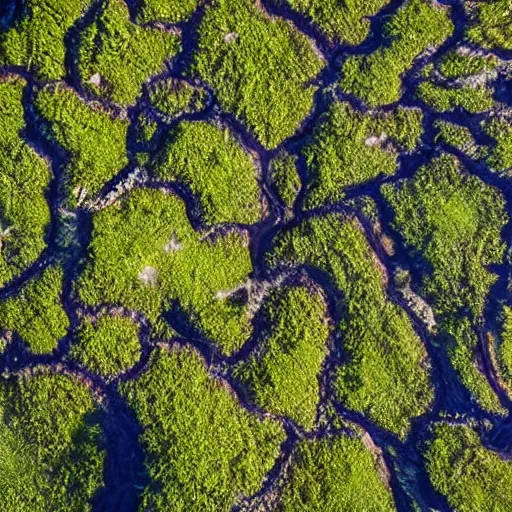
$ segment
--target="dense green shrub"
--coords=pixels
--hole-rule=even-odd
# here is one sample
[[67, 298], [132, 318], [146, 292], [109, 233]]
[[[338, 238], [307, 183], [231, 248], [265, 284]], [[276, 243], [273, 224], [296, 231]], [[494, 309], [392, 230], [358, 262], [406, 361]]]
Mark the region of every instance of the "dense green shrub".
[[137, 16], [137, 21], [141, 23], [158, 22], [175, 23], [187, 20], [194, 12], [198, 4], [198, 0], [142, 0]]
[[147, 452], [146, 464], [153, 483], [144, 490], [142, 508], [157, 511], [186, 511], [197, 510], [227, 512], [244, 496], [250, 496], [259, 489], [266, 474], [273, 466], [280, 444], [284, 439], [284, 431], [280, 425], [269, 420], [260, 420], [243, 409], [225, 383], [209, 376], [205, 363], [192, 348], [159, 349], [153, 353], [148, 370], [135, 381], [124, 384], [122, 389], [144, 430], [141, 441]]
[[86, 199], [91, 198], [129, 162], [126, 153], [126, 142], [128, 121], [114, 117], [108, 112], [97, 105], [85, 103], [73, 90], [61, 84], [41, 89], [36, 98], [35, 105], [39, 112], [48, 123], [45, 133], [48, 138], [58, 143], [67, 153], [69, 159], [66, 168], [66, 191], [69, 195], [71, 204], [75, 205]]
[[483, 511], [504, 512], [512, 509], [512, 463], [490, 450], [484, 448], [476, 432], [469, 426], [459, 424], [439, 423], [433, 426], [433, 439], [428, 443], [424, 455], [430, 479], [435, 489], [445, 496], [451, 509], [460, 512], [479, 512]]
[[309, 180], [305, 204], [306, 208], [313, 208], [328, 203], [334, 203], [343, 199], [345, 188], [363, 183], [381, 175], [393, 175], [397, 168], [397, 152], [394, 145], [403, 150], [411, 150], [415, 148], [423, 132], [421, 111], [417, 109], [407, 109], [399, 108], [391, 114], [362, 114], [353, 110], [348, 103], [334, 102], [315, 128], [311, 143], [307, 145], [304, 151], [306, 159]]
[[279, 198], [286, 207], [292, 209], [301, 189], [301, 181], [297, 166], [297, 156], [290, 154], [283, 150], [274, 157], [270, 163], [269, 168], [269, 179], [271, 184]]
[[402, 75], [410, 68], [417, 57], [431, 46], [438, 46], [450, 36], [453, 30], [453, 25], [446, 9], [434, 5], [427, 0], [409, 0], [385, 25], [385, 34], [389, 42], [368, 56], [361, 55], [351, 56], [346, 60], [343, 66], [343, 75], [341, 84], [344, 91], [355, 95], [371, 106], [378, 106], [392, 103], [398, 100], [401, 95]]
[[386, 297], [382, 271], [358, 223], [352, 218], [337, 214], [331, 214], [321, 218], [313, 218], [290, 230], [279, 235], [267, 260], [271, 267], [283, 267], [307, 265], [325, 273], [343, 297], [343, 303], [339, 305], [344, 314], [338, 326], [343, 344], [343, 363], [338, 371], [337, 392], [340, 399], [347, 407], [367, 415], [371, 420], [403, 437], [407, 434], [412, 419], [426, 411], [434, 397], [430, 382], [426, 352], [404, 311]]
[[180, 48], [179, 37], [175, 34], [158, 28], [146, 27], [142, 28], [130, 22], [128, 7], [123, 0], [107, 0], [105, 7], [100, 11], [94, 22], [83, 31], [80, 40], [78, 68], [83, 86], [97, 95], [122, 105], [134, 104], [140, 94], [143, 83], [152, 76], [164, 70], [164, 63], [177, 54]]
[[95, 321], [85, 320], [79, 329], [77, 335], [78, 343], [72, 347], [70, 354], [72, 358], [77, 360], [90, 371], [106, 377], [115, 375], [127, 370], [139, 361], [141, 350], [138, 325], [130, 318], [122, 317], [112, 317], [104, 316]]
[[0, 65], [11, 65], [25, 67], [40, 80], [60, 79], [66, 76], [65, 58], [66, 54], [66, 48], [64, 39], [69, 30], [92, 3], [93, 0], [68, 0], [64, 2], [60, 0], [24, 0], [25, 15], [9, 30], [0, 34]]
[[413, 178], [403, 180], [397, 185], [384, 185], [381, 192], [394, 210], [394, 226], [400, 233], [408, 247], [423, 258], [428, 266], [422, 267], [423, 277], [422, 289], [426, 297], [431, 300], [436, 314], [442, 322], [446, 322], [444, 329], [453, 339], [448, 348], [453, 364], [461, 375], [463, 381], [484, 407], [491, 409], [500, 407], [487, 382], [474, 366], [474, 351], [477, 345], [476, 336], [470, 325], [482, 315], [487, 293], [497, 277], [488, 268], [490, 264], [502, 262], [504, 246], [500, 236], [502, 228], [507, 220], [504, 200], [500, 192], [484, 183], [478, 178], [463, 171], [455, 157], [443, 155], [417, 171]]
[[443, 87], [430, 81], [425, 81], [420, 83], [417, 89], [418, 97], [437, 112], [443, 112], [450, 111], [456, 108], [462, 108], [470, 113], [477, 113], [484, 112], [491, 109], [494, 104], [493, 95], [493, 91], [489, 88], [485, 86], [474, 87], [466, 86], [454, 88]]
[[149, 98], [152, 106], [162, 113], [173, 118], [177, 117], [183, 114], [191, 114], [199, 112], [206, 106], [207, 97], [207, 93], [205, 89], [192, 85], [186, 81], [173, 78], [165, 78], [157, 81], [150, 85], [149, 90]]
[[0, 512], [86, 512], [91, 510], [90, 500], [103, 484], [104, 452], [98, 448], [101, 433], [98, 423], [92, 417], [95, 407], [89, 389], [68, 376], [47, 374], [34, 377], [21, 377], [3, 382], [0, 387], [0, 448], [2, 455], [0, 459]]
[[313, 96], [316, 88], [308, 83], [319, 73], [324, 63], [305, 36], [283, 20], [270, 18], [254, 0], [214, 0], [207, 8], [198, 32], [198, 48], [194, 58], [193, 70], [213, 88], [221, 107], [241, 120], [266, 148], [274, 148], [295, 132], [313, 106]]
[[357, 2], [333, 0], [285, 0], [292, 8], [301, 13], [306, 15], [331, 41], [344, 43], [352, 45], [360, 44], [369, 35], [370, 23], [368, 17], [374, 15], [384, 6], [389, 3], [389, 0], [366, 0], [361, 2]]
[[244, 304], [231, 299], [230, 292], [244, 283], [252, 267], [246, 236], [237, 232], [205, 238], [191, 228], [183, 202], [173, 195], [157, 190], [135, 189], [120, 201], [94, 215], [92, 237], [89, 249], [90, 260], [78, 283], [78, 294], [86, 304], [97, 305], [105, 303], [118, 304], [143, 312], [154, 322], [177, 301], [192, 323], [219, 344], [222, 350], [228, 353], [240, 347], [249, 335], [250, 327]]
[[484, 71], [489, 71], [495, 68], [497, 64], [497, 60], [493, 55], [488, 56], [469, 54], [463, 54], [454, 50], [445, 54], [439, 64], [439, 70], [442, 75], [447, 78], [455, 78], [464, 77], [480, 73]]
[[19, 275], [36, 261], [46, 246], [46, 234], [50, 221], [50, 211], [45, 197], [51, 176], [49, 163], [33, 150], [24, 140], [22, 134], [26, 127], [22, 99], [25, 83], [21, 78], [12, 76], [0, 79], [0, 286]]
[[352, 433], [331, 437], [300, 441], [293, 454], [289, 478], [283, 488], [280, 510], [288, 512], [306, 511], [310, 512], [337, 511], [366, 512], [372, 511], [391, 512], [396, 510], [392, 494], [388, 483], [383, 481], [384, 477], [375, 456], [365, 444], [359, 435]]
[[512, 13], [509, 0], [491, 0], [484, 2], [467, 2], [468, 8], [473, 19], [473, 24], [466, 33], [470, 41], [483, 47], [489, 49], [499, 49], [512, 50]]
[[32, 353], [49, 353], [56, 349], [59, 340], [66, 335], [69, 325], [69, 321], [62, 305], [62, 295], [63, 273], [61, 267], [49, 267], [43, 271], [41, 275], [26, 282], [15, 295], [11, 296], [0, 303], [0, 329], [16, 332], [28, 346]]
[[263, 306], [262, 319], [268, 325], [262, 333], [258, 345], [249, 358], [236, 368], [235, 374], [246, 386], [252, 399], [259, 407], [275, 414], [289, 417], [307, 429], [313, 429], [319, 395], [319, 375], [328, 349], [327, 344], [329, 333], [326, 305], [322, 296], [316, 292], [309, 291], [306, 287], [294, 287], [273, 291]]
[[228, 222], [251, 224], [259, 220], [261, 211], [260, 192], [256, 170], [252, 159], [239, 144], [227, 127], [223, 129], [202, 121], [193, 122], [183, 121], [172, 130], [170, 138], [155, 163], [154, 172], [161, 179], [185, 183], [198, 199], [203, 220], [208, 224]]

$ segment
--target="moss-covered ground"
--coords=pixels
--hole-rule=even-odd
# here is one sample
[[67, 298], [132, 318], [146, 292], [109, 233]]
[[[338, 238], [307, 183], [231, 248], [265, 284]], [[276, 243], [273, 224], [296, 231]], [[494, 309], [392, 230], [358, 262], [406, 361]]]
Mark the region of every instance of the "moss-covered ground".
[[236, 368], [235, 375], [246, 387], [251, 397], [259, 407], [275, 414], [289, 417], [307, 429], [313, 428], [316, 416], [320, 390], [320, 376], [323, 363], [328, 352], [328, 343], [329, 329], [326, 319], [327, 315], [326, 306], [322, 297], [304, 287], [297, 286], [274, 292], [263, 307], [262, 322], [268, 325], [268, 333], [262, 333], [264, 339], [249, 359]]
[[156, 176], [162, 180], [181, 183], [185, 185], [197, 199], [201, 216], [206, 224], [233, 223], [252, 224], [259, 220], [261, 209], [261, 194], [257, 177], [256, 161], [248, 155], [227, 128], [218, 127], [202, 121], [183, 121], [170, 133], [168, 141], [161, 153], [157, 157], [153, 169]]
[[423, 278], [422, 285], [425, 295], [431, 298], [435, 313], [439, 318], [449, 356], [462, 381], [486, 409], [499, 409], [499, 403], [488, 382], [476, 366], [475, 356], [478, 340], [474, 328], [481, 319], [487, 295], [498, 277], [489, 270], [489, 265], [501, 263], [505, 249], [500, 233], [507, 220], [503, 196], [499, 191], [487, 185], [478, 178], [467, 173], [456, 159], [445, 154], [418, 170], [413, 178], [402, 181], [397, 186], [385, 185], [382, 190], [384, 196], [394, 210], [394, 223], [408, 247], [423, 259], [422, 272]]
[[343, 356], [337, 373], [336, 388], [337, 396], [347, 407], [365, 414], [378, 424], [402, 437], [407, 434], [412, 419], [427, 411], [433, 398], [425, 349], [405, 312], [387, 297], [381, 269], [358, 223], [354, 218], [333, 214], [322, 218], [309, 220], [278, 237], [272, 250], [268, 256], [269, 265], [276, 267], [297, 267], [305, 265], [323, 273], [339, 294], [339, 307], [344, 309], [343, 319], [336, 326], [340, 333]]
[[207, 8], [198, 31], [198, 47], [194, 57], [193, 71], [213, 88], [222, 108], [243, 122], [265, 148], [274, 148], [295, 132], [313, 107], [313, 96], [316, 88], [310, 83], [325, 65], [309, 39], [283, 20], [272, 18], [253, 0], [215, 0]]
[[144, 490], [142, 506], [157, 511], [166, 511], [171, 507], [175, 511], [203, 510], [228, 511], [245, 496], [249, 496], [258, 490], [267, 472], [271, 469], [279, 452], [279, 445], [284, 439], [283, 427], [271, 420], [258, 418], [243, 409], [225, 383], [209, 375], [205, 362], [191, 347], [173, 347], [169, 350], [159, 348], [153, 355], [148, 369], [139, 379], [124, 386], [123, 391], [145, 429], [140, 442], [147, 448], [146, 464], [153, 479], [153, 484]]
[[103, 485], [104, 450], [100, 448], [101, 430], [98, 423], [93, 417], [97, 408], [89, 390], [77, 380], [69, 376], [46, 373], [36, 376], [21, 376], [8, 381], [3, 381], [0, 390], [0, 445], [2, 453], [0, 460], [0, 511], [5, 512], [29, 512], [35, 510], [63, 512], [92, 510], [91, 501], [94, 495]]
[[508, 512], [512, 509], [510, 419], [512, 412], [512, 221], [512, 4], [507, 0], [0, 0], [0, 512], [280, 512], [383, 512], [400, 511]]
[[439, 423], [432, 426], [432, 438], [425, 449], [424, 457], [428, 473], [434, 487], [437, 491], [444, 495], [451, 509], [463, 512], [476, 512], [477, 510], [502, 511], [508, 510], [512, 505], [511, 483], [512, 479], [512, 465], [510, 461], [503, 458], [497, 453], [484, 447], [477, 433], [469, 426], [462, 424]]
[[130, 21], [128, 6], [123, 0], [108, 0], [93, 23], [81, 33], [78, 57], [78, 70], [82, 82], [82, 86], [98, 96], [122, 105], [129, 105], [135, 102], [140, 94], [142, 84], [152, 76], [164, 71], [164, 63], [174, 57], [179, 49], [179, 39], [177, 34], [158, 28], [149, 27], [141, 28]]
[[103, 316], [96, 320], [85, 320], [78, 331], [77, 336], [77, 342], [70, 352], [71, 357], [79, 362], [90, 371], [105, 377], [114, 376], [129, 369], [139, 361], [141, 349], [139, 337], [139, 327], [131, 318]]

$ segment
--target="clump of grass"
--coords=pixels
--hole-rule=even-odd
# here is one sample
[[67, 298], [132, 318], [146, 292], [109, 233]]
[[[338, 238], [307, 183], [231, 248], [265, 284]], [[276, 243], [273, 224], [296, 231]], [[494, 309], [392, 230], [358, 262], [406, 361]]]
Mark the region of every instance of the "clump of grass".
[[194, 57], [193, 71], [213, 88], [221, 107], [244, 123], [253, 135], [268, 149], [275, 148], [286, 138], [294, 134], [313, 106], [313, 96], [317, 88], [309, 83], [323, 67], [324, 62], [317, 54], [308, 38], [280, 18], [270, 18], [254, 0], [215, 0], [207, 7], [198, 32], [198, 47]]
[[327, 203], [336, 203], [343, 199], [345, 188], [363, 183], [382, 175], [393, 175], [397, 169], [397, 149], [409, 151], [416, 147], [423, 132], [421, 110], [399, 108], [390, 114], [362, 114], [353, 110], [348, 103], [334, 102], [314, 129], [312, 140], [304, 150], [309, 180], [304, 207], [311, 209]]
[[105, 377], [115, 376], [129, 369], [139, 361], [141, 350], [138, 325], [130, 318], [122, 317], [112, 317], [104, 316], [95, 321], [87, 320], [81, 325], [77, 333], [77, 343], [71, 350], [70, 355], [90, 371]]
[[454, 88], [441, 86], [429, 81], [424, 81], [419, 84], [417, 90], [418, 97], [424, 102], [438, 112], [444, 112], [451, 111], [457, 108], [461, 108], [470, 113], [480, 113], [490, 110], [494, 105], [493, 90], [485, 86], [474, 87], [466, 86], [458, 87]]
[[198, 5], [199, 0], [143, 0], [137, 13], [137, 21], [140, 23], [150, 23], [154, 22], [175, 23], [185, 21], [191, 17]]
[[93, 215], [92, 237], [89, 247], [89, 261], [84, 272], [78, 281], [77, 288], [80, 299], [89, 305], [118, 304], [143, 312], [155, 324], [171, 306], [178, 306], [189, 322], [218, 344], [222, 351], [231, 353], [242, 345], [249, 335], [250, 327], [245, 305], [238, 300], [235, 292], [246, 280], [252, 268], [247, 238], [244, 234], [233, 232], [206, 237], [191, 228], [183, 202], [173, 195], [157, 190], [135, 189], [118, 202]]
[[300, 441], [294, 451], [289, 477], [285, 484], [282, 492], [280, 508], [283, 512], [293, 512], [301, 510], [312, 512], [320, 512], [326, 510], [344, 510], [356, 512], [366, 512], [372, 510], [383, 512], [392, 512], [396, 510], [391, 490], [388, 483], [383, 481], [377, 458], [364, 443], [359, 433], [351, 432], [332, 437]]
[[507, 220], [503, 196], [499, 191], [483, 183], [480, 179], [465, 172], [454, 157], [443, 155], [417, 171], [413, 178], [403, 180], [397, 185], [383, 185], [382, 193], [394, 211], [393, 227], [398, 230], [407, 246], [427, 263], [420, 268], [423, 274], [422, 293], [431, 301], [441, 325], [441, 332], [448, 336], [448, 353], [463, 382], [484, 407], [491, 410], [501, 408], [488, 382], [475, 366], [475, 352], [478, 342], [472, 326], [481, 316], [490, 287], [496, 280], [496, 275], [489, 270], [489, 265], [501, 263], [504, 251], [504, 245], [501, 239], [501, 230]]
[[189, 511], [195, 509], [227, 512], [244, 497], [252, 495], [259, 489], [266, 474], [272, 467], [279, 452], [279, 446], [285, 436], [281, 425], [267, 419], [261, 420], [244, 410], [224, 383], [208, 375], [206, 364], [192, 348], [158, 349], [153, 353], [148, 370], [135, 381], [122, 384], [122, 390], [144, 430], [140, 440], [146, 451], [146, 465], [153, 482], [143, 491], [142, 508], [157, 511]]
[[157, 81], [149, 86], [149, 98], [152, 106], [162, 113], [171, 118], [175, 118], [185, 114], [193, 114], [199, 112], [205, 108], [208, 97], [206, 90], [200, 87], [191, 84], [184, 80], [173, 78], [168, 78]]
[[270, 163], [269, 170], [269, 177], [271, 185], [276, 192], [279, 198], [286, 208], [292, 209], [300, 191], [301, 187], [301, 181], [297, 166], [297, 156], [289, 153], [283, 150], [274, 157]]
[[180, 41], [178, 35], [159, 28], [141, 27], [131, 22], [128, 8], [123, 0], [107, 0], [105, 7], [100, 10], [94, 22], [81, 33], [78, 60], [78, 69], [83, 86], [93, 93], [121, 105], [132, 105], [140, 95], [142, 84], [152, 76], [164, 70], [164, 63], [176, 55], [180, 49]]
[[405, 312], [387, 298], [382, 271], [356, 219], [338, 214], [330, 214], [325, 216], [308, 219], [298, 226], [279, 235], [267, 259], [271, 268], [277, 267], [286, 268], [306, 265], [326, 275], [341, 297], [338, 306], [343, 312], [343, 316], [337, 327], [343, 341], [343, 363], [338, 370], [336, 389], [339, 399], [349, 408], [363, 414], [380, 426], [404, 438], [410, 429], [411, 419], [426, 412], [433, 399], [433, 390], [430, 381], [426, 351]]
[[372, 107], [393, 103], [400, 99], [402, 86], [402, 75], [408, 71], [417, 57], [431, 47], [440, 45], [453, 33], [453, 26], [447, 9], [434, 5], [427, 0], [411, 0], [401, 7], [385, 25], [385, 33], [388, 43], [368, 56], [360, 55], [350, 56], [343, 65], [343, 74], [341, 85], [344, 91], [355, 95]]
[[0, 480], [1, 496], [0, 511], [30, 512], [35, 510], [62, 512], [91, 510], [90, 500], [103, 485], [103, 470], [105, 454], [99, 447], [101, 433], [98, 421], [91, 415], [97, 410], [88, 389], [69, 376], [45, 374], [34, 377], [20, 377], [3, 382], [0, 388], [0, 449], [2, 453], [0, 460]]
[[71, 89], [61, 84], [43, 88], [36, 96], [35, 105], [39, 113], [48, 122], [44, 132], [47, 138], [58, 143], [67, 153], [68, 159], [65, 184], [70, 203], [74, 206], [97, 195], [103, 186], [119, 172], [128, 162], [126, 151], [126, 140], [129, 121], [117, 118], [97, 105], [88, 105]]
[[235, 375], [246, 386], [253, 401], [261, 408], [275, 414], [289, 417], [307, 429], [313, 429], [320, 390], [319, 378], [323, 362], [328, 350], [327, 344], [329, 331], [326, 319], [327, 311], [323, 297], [317, 292], [313, 292], [304, 286], [293, 286], [272, 293], [263, 306], [262, 320], [267, 326], [257, 347], [248, 360], [240, 364], [235, 370]]
[[12, 28], [0, 34], [0, 66], [20, 66], [26, 68], [39, 80], [50, 80], [61, 79], [66, 76], [65, 58], [66, 54], [65, 37], [69, 30], [92, 3], [92, 0], [71, 0], [64, 2], [60, 0], [25, 0], [24, 5], [24, 16], [19, 19]]
[[66, 335], [69, 324], [69, 320], [62, 306], [62, 295], [63, 273], [61, 267], [49, 267], [43, 271], [41, 275], [30, 280], [22, 286], [16, 294], [0, 302], [0, 329], [16, 332], [28, 346], [31, 352], [38, 354], [50, 353], [57, 348], [58, 341]]
[[198, 199], [203, 220], [208, 224], [215, 224], [224, 222], [250, 224], [257, 222], [261, 215], [261, 195], [255, 166], [252, 159], [239, 144], [227, 127], [220, 128], [203, 121], [182, 121], [172, 131], [169, 139], [163, 150], [157, 157], [153, 171], [161, 179], [184, 183]]
[[50, 164], [32, 149], [23, 138], [22, 134], [26, 127], [24, 118], [23, 95], [26, 82], [19, 77], [9, 76], [0, 79], [0, 286], [18, 276], [37, 260], [46, 246], [47, 229], [50, 223], [50, 211], [45, 197], [51, 177]]
[[512, 506], [512, 462], [502, 458], [496, 453], [484, 447], [476, 432], [469, 426], [461, 424], [437, 423], [432, 427], [433, 437], [427, 444], [424, 454], [427, 470], [431, 481], [435, 489], [445, 497], [451, 509], [461, 512], [471, 512], [483, 510], [494, 511], [501, 511], [510, 510]]
[[472, 18], [472, 22], [467, 31], [467, 37], [472, 43], [477, 44], [487, 49], [495, 49], [512, 50], [512, 13], [509, 0], [491, 0], [486, 2], [472, 2], [467, 4], [469, 12]]
[[463, 54], [454, 50], [445, 54], [438, 66], [440, 73], [446, 78], [458, 78], [470, 76], [495, 69], [498, 63], [496, 57], [470, 54]]
[[323, 34], [332, 42], [354, 45], [360, 44], [369, 35], [370, 25], [369, 17], [376, 14], [380, 9], [389, 3], [389, 0], [366, 0], [363, 2], [351, 2], [332, 0], [285, 0], [296, 11], [306, 15]]

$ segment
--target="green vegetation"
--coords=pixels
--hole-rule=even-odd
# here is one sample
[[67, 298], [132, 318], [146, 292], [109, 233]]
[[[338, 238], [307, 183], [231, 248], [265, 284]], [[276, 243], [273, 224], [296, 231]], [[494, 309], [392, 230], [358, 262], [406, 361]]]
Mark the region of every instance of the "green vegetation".
[[101, 10], [93, 23], [82, 32], [80, 41], [78, 67], [83, 86], [95, 94], [122, 105], [129, 105], [135, 103], [140, 94], [143, 83], [152, 76], [164, 70], [164, 63], [177, 54], [180, 48], [179, 38], [176, 34], [157, 28], [147, 27], [143, 28], [131, 23], [128, 8], [124, 0], [107, 0], [106, 6]]
[[184, 114], [193, 114], [199, 112], [205, 108], [208, 96], [205, 89], [192, 85], [184, 80], [172, 78], [166, 78], [153, 83], [149, 88], [149, 98], [152, 106], [162, 113], [173, 118], [179, 117]]
[[306, 147], [304, 151], [306, 159], [309, 181], [305, 204], [306, 208], [313, 208], [328, 203], [334, 203], [343, 199], [345, 188], [363, 183], [382, 175], [393, 175], [397, 168], [397, 153], [395, 146], [404, 150], [413, 150], [417, 145], [423, 132], [421, 110], [399, 108], [390, 114], [362, 114], [353, 110], [348, 103], [334, 102], [314, 130], [312, 140]]
[[284, 486], [280, 510], [287, 512], [306, 511], [310, 512], [337, 511], [366, 512], [391, 512], [396, 510], [392, 494], [388, 483], [383, 481], [383, 471], [380, 467], [376, 457], [365, 444], [360, 435], [349, 433], [335, 437], [301, 441], [297, 446], [293, 455], [292, 464], [289, 479]]
[[407, 245], [420, 253], [434, 270], [431, 274], [425, 275], [423, 285], [425, 293], [435, 300], [435, 311], [442, 316], [467, 311], [475, 318], [482, 313], [486, 295], [497, 277], [486, 268], [502, 261], [504, 245], [500, 238], [501, 229], [506, 223], [505, 203], [501, 193], [478, 178], [465, 172], [455, 157], [444, 154], [418, 170], [413, 178], [400, 181], [398, 186], [384, 184], [381, 192], [394, 210], [394, 225], [399, 231]]
[[50, 219], [50, 212], [45, 196], [51, 176], [49, 163], [34, 151], [24, 140], [22, 134], [26, 127], [22, 99], [26, 82], [20, 78], [12, 76], [0, 78], [0, 286], [18, 276], [36, 261], [46, 246], [46, 234]]
[[66, 169], [66, 191], [73, 205], [79, 204], [85, 199], [89, 199], [99, 193], [102, 187], [120, 171], [128, 162], [126, 151], [126, 141], [128, 121], [116, 118], [97, 105], [84, 103], [76, 93], [62, 84], [43, 88], [38, 94], [35, 101], [36, 108], [48, 123], [48, 127], [44, 130], [47, 138], [56, 142], [67, 152], [69, 160]]
[[476, 147], [476, 143], [470, 131], [467, 127], [441, 120], [437, 120], [434, 124], [438, 131], [436, 141], [442, 140], [441, 141], [466, 153], [473, 153]]
[[297, 156], [281, 151], [271, 162], [269, 168], [269, 178], [272, 186], [275, 190], [279, 198], [287, 208], [292, 209], [300, 191], [301, 187], [301, 180], [297, 168]]
[[191, 16], [196, 9], [198, 4], [198, 0], [143, 0], [137, 15], [137, 21], [141, 23], [159, 22], [174, 23], [185, 21]]
[[69, 30], [92, 3], [92, 0], [71, 0], [64, 2], [60, 0], [24, 0], [24, 6], [26, 14], [9, 30], [0, 34], [0, 65], [20, 66], [28, 69], [37, 78], [41, 80], [48, 80], [64, 78], [66, 74], [65, 60], [66, 50], [64, 39]]
[[254, 0], [214, 0], [207, 8], [198, 31], [198, 48], [194, 58], [193, 71], [212, 87], [222, 108], [243, 122], [266, 149], [274, 148], [294, 133], [313, 107], [313, 96], [317, 87], [308, 84], [325, 65], [307, 38], [282, 19], [270, 18]]
[[512, 125], [508, 120], [500, 118], [496, 118], [491, 121], [483, 123], [483, 127], [487, 134], [494, 139], [494, 145], [490, 148], [487, 163], [494, 171], [501, 172], [508, 176], [512, 167]]
[[447, 155], [443, 155], [417, 171], [413, 178], [401, 181], [398, 186], [386, 185], [382, 186], [382, 193], [393, 209], [395, 216], [393, 223], [410, 249], [424, 259], [429, 267], [422, 267], [423, 275], [422, 291], [432, 301], [435, 313], [441, 323], [441, 329], [452, 338], [447, 347], [449, 355], [463, 382], [485, 408], [492, 410], [499, 409], [499, 404], [487, 381], [474, 365], [474, 352], [478, 343], [471, 326], [482, 314], [488, 291], [497, 278], [487, 267], [502, 261], [504, 246], [500, 236], [501, 230], [507, 220], [504, 200], [501, 193], [484, 183], [478, 178], [464, 172], [455, 158]]
[[483, 447], [477, 433], [469, 426], [458, 424], [439, 423], [433, 426], [433, 439], [428, 443], [424, 455], [428, 472], [434, 488], [445, 496], [451, 509], [461, 512], [478, 512], [482, 511], [503, 512], [512, 509], [512, 462], [501, 458], [498, 454]]
[[497, 352], [498, 366], [499, 374], [508, 388], [512, 389], [512, 308], [505, 306], [502, 311], [503, 321], [500, 339]]
[[193, 122], [183, 121], [173, 129], [170, 139], [156, 160], [154, 172], [161, 179], [184, 183], [198, 199], [203, 220], [208, 224], [213, 224], [226, 222], [250, 224], [257, 222], [261, 216], [260, 191], [255, 166], [251, 157], [247, 154], [227, 128], [220, 128], [203, 121]]
[[466, 86], [454, 88], [449, 88], [438, 85], [430, 81], [424, 81], [419, 84], [417, 91], [418, 97], [437, 112], [443, 112], [450, 111], [456, 108], [462, 108], [471, 113], [477, 113], [484, 112], [491, 109], [494, 104], [492, 89], [485, 86], [474, 87]]
[[343, 364], [338, 372], [337, 390], [340, 400], [349, 408], [364, 414], [380, 426], [388, 429], [403, 437], [407, 434], [412, 418], [425, 413], [433, 399], [433, 391], [430, 383], [426, 352], [404, 311], [387, 299], [382, 271], [358, 223], [352, 218], [337, 214], [331, 214], [321, 218], [313, 218], [278, 236], [274, 248], [267, 258], [271, 267], [307, 266], [315, 268], [326, 274], [344, 299], [339, 306], [344, 312], [343, 319], [338, 326], [343, 342]]
[[87, 304], [96, 305], [107, 303], [120, 304], [146, 314], [152, 322], [157, 322], [161, 314], [177, 302], [193, 324], [204, 331], [207, 336], [218, 343], [224, 352], [229, 353], [241, 347], [249, 334], [250, 326], [245, 307], [231, 297], [231, 293], [244, 284], [252, 268], [246, 235], [235, 232], [207, 238], [195, 232], [189, 223], [183, 202], [173, 195], [157, 190], [135, 189], [120, 201], [94, 215], [92, 239], [89, 248], [90, 261], [78, 282], [79, 297]]
[[272, 293], [263, 306], [263, 320], [268, 326], [262, 334], [262, 339], [247, 361], [242, 362], [235, 370], [235, 374], [246, 386], [253, 401], [261, 408], [275, 414], [289, 417], [307, 429], [313, 429], [319, 395], [319, 375], [328, 349], [327, 345], [329, 333], [326, 316], [327, 312], [323, 297], [317, 292], [311, 292], [305, 287], [289, 287]]
[[136, 121], [137, 135], [137, 142], [144, 144], [145, 143], [150, 143], [158, 129], [158, 124], [148, 116], [142, 113], [138, 116]]
[[388, 39], [389, 43], [367, 56], [362, 55], [349, 57], [343, 65], [343, 75], [341, 84], [344, 91], [355, 95], [371, 106], [378, 106], [392, 103], [400, 99], [401, 94], [402, 76], [412, 65], [416, 58], [430, 47], [439, 45], [449, 37], [453, 30], [453, 25], [450, 19], [448, 10], [434, 5], [427, 0], [410, 0], [386, 23], [385, 34]]
[[446, 78], [457, 78], [464, 77], [481, 73], [481, 72], [493, 70], [497, 65], [497, 60], [493, 55], [488, 56], [469, 54], [463, 54], [454, 50], [449, 52], [444, 56], [439, 65], [439, 72]]
[[69, 325], [69, 321], [62, 305], [62, 289], [63, 273], [60, 267], [49, 267], [43, 271], [41, 275], [25, 283], [16, 294], [0, 302], [0, 329], [17, 333], [28, 346], [31, 352], [39, 354], [52, 352], [57, 346], [59, 340], [66, 335]]
[[77, 360], [89, 370], [105, 377], [116, 375], [129, 369], [139, 361], [141, 348], [138, 333], [138, 326], [131, 318], [121, 317], [102, 317], [95, 321], [86, 320], [79, 329], [77, 334], [78, 342], [71, 350], [70, 354], [72, 358]]
[[89, 501], [103, 484], [103, 472], [104, 452], [98, 448], [101, 432], [97, 422], [91, 415], [96, 409], [89, 390], [85, 386], [68, 376], [45, 374], [34, 377], [20, 377], [3, 382], [0, 388], [0, 448], [2, 455], [0, 459], [0, 511], [5, 512], [86, 512], [92, 510]]
[[285, 433], [280, 425], [269, 420], [260, 420], [243, 409], [225, 383], [209, 376], [205, 363], [193, 349], [188, 348], [159, 349], [153, 353], [149, 368], [137, 381], [124, 384], [122, 388], [144, 430], [141, 441], [147, 452], [146, 464], [153, 483], [143, 492], [142, 509], [160, 511], [214, 510], [221, 512], [228, 511], [244, 496], [250, 496], [260, 488], [264, 477], [273, 465]]
[[489, 49], [497, 49], [512, 50], [512, 12], [510, 8], [510, 0], [491, 0], [484, 2], [472, 2], [468, 4], [473, 18], [473, 24], [466, 33], [470, 41], [483, 47]]
[[390, 2], [387, 0], [366, 0], [363, 2], [353, 2], [349, 0], [286, 0], [289, 5], [294, 9], [299, 12], [306, 15], [331, 41], [344, 43], [352, 45], [360, 44], [369, 35], [370, 24], [368, 17], [374, 15], [383, 7]]

